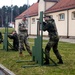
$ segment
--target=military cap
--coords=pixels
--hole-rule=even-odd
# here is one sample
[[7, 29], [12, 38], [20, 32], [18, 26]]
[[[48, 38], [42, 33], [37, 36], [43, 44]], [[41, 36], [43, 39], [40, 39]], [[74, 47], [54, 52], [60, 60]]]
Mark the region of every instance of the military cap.
[[51, 18], [51, 16], [50, 15], [46, 15], [42, 18], [48, 17]]

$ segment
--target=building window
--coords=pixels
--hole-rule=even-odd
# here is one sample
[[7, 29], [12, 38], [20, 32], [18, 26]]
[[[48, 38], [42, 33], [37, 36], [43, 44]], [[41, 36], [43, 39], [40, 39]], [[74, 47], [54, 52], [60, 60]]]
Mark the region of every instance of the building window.
[[61, 14], [59, 14], [59, 20], [61, 21], [65, 20], [65, 14], [63, 13]]
[[75, 11], [73, 12], [72, 13], [72, 19], [75, 20]]
[[36, 23], [35, 22], [35, 18], [32, 18], [32, 24]]

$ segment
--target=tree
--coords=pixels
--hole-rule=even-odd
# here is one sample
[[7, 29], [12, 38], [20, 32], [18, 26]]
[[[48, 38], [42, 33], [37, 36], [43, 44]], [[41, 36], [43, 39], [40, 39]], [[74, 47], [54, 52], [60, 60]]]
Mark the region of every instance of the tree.
[[20, 14], [26, 10], [27, 9], [27, 5], [25, 3], [22, 7], [21, 5], [19, 9], [19, 14]]
[[[25, 4], [22, 6], [18, 7], [17, 5], [13, 6], [12, 5], [8, 7], [9, 6], [4, 6], [1, 8], [0, 9], [0, 26], [3, 26], [1, 25], [5, 26], [6, 22], [6, 16], [8, 16], [8, 22], [11, 22], [11, 18], [12, 18], [13, 23], [14, 22], [16, 17], [26, 10], [28, 6]], [[12, 16], [13, 17], [11, 17], [11, 16]]]

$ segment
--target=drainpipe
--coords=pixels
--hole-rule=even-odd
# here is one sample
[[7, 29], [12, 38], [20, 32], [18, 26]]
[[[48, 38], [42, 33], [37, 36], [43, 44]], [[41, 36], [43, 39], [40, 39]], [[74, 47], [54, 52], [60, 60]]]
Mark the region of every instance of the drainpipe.
[[67, 10], [67, 38], [69, 38], [69, 10]]
[[31, 35], [31, 24], [32, 26], [31, 21], [31, 16], [29, 19], [29, 35]]

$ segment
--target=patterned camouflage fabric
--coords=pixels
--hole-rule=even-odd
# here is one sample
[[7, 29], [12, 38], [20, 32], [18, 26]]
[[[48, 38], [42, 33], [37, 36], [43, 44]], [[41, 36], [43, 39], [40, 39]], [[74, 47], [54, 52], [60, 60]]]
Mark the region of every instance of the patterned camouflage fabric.
[[60, 61], [61, 57], [61, 56], [57, 48], [58, 48], [58, 45], [59, 39], [57, 30], [54, 19], [51, 19], [50, 17], [50, 19], [44, 22], [43, 23], [43, 31], [48, 31], [49, 36], [49, 40], [45, 48], [45, 50], [46, 56], [45, 54], [46, 61], [50, 62], [49, 61], [48, 57], [50, 56], [49, 53], [50, 55], [49, 51], [51, 50], [52, 47], [54, 53], [55, 53], [56, 56]]
[[23, 49], [25, 43], [25, 46], [29, 54], [31, 55], [32, 53], [30, 49], [29, 43], [28, 40], [28, 31], [26, 22], [21, 21], [23, 22], [19, 24], [19, 49], [20, 53], [22, 53], [22, 49]]

